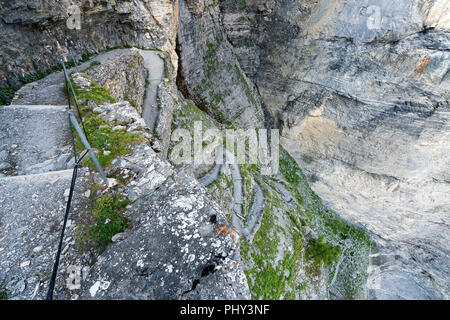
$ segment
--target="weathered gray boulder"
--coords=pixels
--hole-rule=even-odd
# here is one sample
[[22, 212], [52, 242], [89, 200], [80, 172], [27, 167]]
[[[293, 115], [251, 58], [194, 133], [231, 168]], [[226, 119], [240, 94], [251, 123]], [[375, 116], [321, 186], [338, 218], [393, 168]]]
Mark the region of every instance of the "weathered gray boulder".
[[228, 225], [219, 207], [206, 196], [205, 189], [192, 177], [181, 173], [170, 177], [151, 194], [136, 201], [127, 212], [127, 216], [132, 220], [133, 228], [125, 233], [124, 239], [113, 244], [99, 257], [97, 263], [91, 268], [87, 281], [83, 283], [81, 299], [249, 299], [249, 294], [245, 276], [242, 271], [237, 247], [239, 236]]
[[[118, 101], [128, 101], [141, 113], [144, 100], [145, 83], [147, 79], [146, 70], [144, 66], [144, 60], [140, 53], [136, 50], [117, 50], [105, 59], [100, 56], [100, 60], [96, 57], [92, 63], [94, 63], [86, 70], [86, 74], [99, 86], [107, 89], [110, 94]], [[101, 64], [95, 65], [97, 61]]]

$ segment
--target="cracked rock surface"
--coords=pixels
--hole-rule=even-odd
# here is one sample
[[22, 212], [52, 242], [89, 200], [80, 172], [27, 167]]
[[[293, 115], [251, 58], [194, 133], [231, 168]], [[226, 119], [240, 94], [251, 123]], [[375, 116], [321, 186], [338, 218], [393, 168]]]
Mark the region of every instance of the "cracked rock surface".
[[81, 298], [92, 299], [248, 299], [249, 295], [246, 278], [241, 269], [237, 247], [238, 235], [228, 226], [220, 208], [206, 196], [206, 191], [194, 177], [180, 173], [170, 177], [153, 193], [136, 201], [127, 212], [127, 216], [132, 220], [133, 228], [124, 234], [124, 239], [113, 244], [103, 253], [90, 271], [88, 279], [83, 285]]

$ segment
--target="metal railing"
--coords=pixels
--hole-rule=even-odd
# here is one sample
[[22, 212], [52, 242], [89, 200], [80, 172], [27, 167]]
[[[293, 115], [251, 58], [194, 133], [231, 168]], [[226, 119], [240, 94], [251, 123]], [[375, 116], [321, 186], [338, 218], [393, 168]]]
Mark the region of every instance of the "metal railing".
[[[78, 101], [69, 76], [64, 63], [62, 63], [64, 76], [65, 76], [65, 82], [67, 89], [67, 91], [69, 110], [67, 111], [69, 118], [70, 123], [73, 125], [86, 149], [105, 183], [108, 184], [108, 180], [97, 159], [93, 151], [92, 150], [88, 140], [88, 136], [85, 129], [84, 124], [79, 107]], [[73, 114], [71, 110], [71, 102], [70, 93], [73, 96], [75, 104], [76, 109], [82, 126], [82, 131], [79, 125], [77, 120]], [[76, 147], [73, 142], [74, 153], [76, 154]], [[80, 160], [84, 157], [84, 153]], [[72, 133], [73, 136], [73, 130]]]
[[[57, 252], [55, 258], [46, 299], [48, 300], [52, 300], [59, 263], [63, 244], [65, 230], [69, 214], [79, 167], [85, 156], [89, 154], [101, 177], [108, 187], [108, 180], [97, 159], [89, 143], [88, 136], [85, 129], [76, 94], [65, 66], [64, 62], [62, 62], [63, 71], [65, 79], [65, 87], [67, 91], [68, 103], [68, 109], [67, 111], [72, 143], [73, 152], [75, 161], [75, 165], [73, 171], [70, 189], [62, 228]], [[74, 128], [78, 135], [86, 150], [78, 157], [77, 154], [74, 131], [72, 128]], [[79, 125], [78, 121], [72, 111], [72, 96], [73, 98], [81, 126]]]

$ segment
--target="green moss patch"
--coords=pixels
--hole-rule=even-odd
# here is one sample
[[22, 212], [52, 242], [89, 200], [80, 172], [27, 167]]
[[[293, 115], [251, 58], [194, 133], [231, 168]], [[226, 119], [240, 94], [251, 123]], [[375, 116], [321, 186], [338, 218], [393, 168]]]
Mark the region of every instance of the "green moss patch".
[[[146, 142], [147, 140], [141, 135], [127, 132], [125, 128], [121, 129], [117, 128], [113, 130], [113, 126], [118, 126], [122, 123], [116, 123], [112, 124], [108, 122], [94, 113], [92, 108], [88, 107], [81, 107], [80, 111], [84, 126], [91, 148], [98, 150], [96, 155], [99, 161], [100, 165], [104, 168], [109, 166], [113, 160], [122, 155], [126, 155], [130, 154], [131, 150], [130, 146], [134, 144]], [[98, 105], [106, 103], [115, 103], [115, 99], [110, 94], [106, 88], [100, 87], [86, 76], [84, 77], [91, 82], [91, 86], [87, 88], [81, 88], [73, 83], [74, 90], [77, 97], [80, 102], [92, 100]], [[85, 148], [78, 135], [76, 133], [76, 146], [79, 155]], [[93, 169], [94, 165], [91, 159], [88, 156], [83, 163]]]
[[91, 86], [86, 88], [82, 88], [72, 82], [73, 87], [78, 100], [81, 101], [87, 101], [92, 100], [98, 105], [109, 103], [116, 103], [116, 100], [111, 95], [106, 88], [100, 87], [92, 80], [88, 76], [84, 75], [82, 76], [90, 82]]
[[80, 226], [80, 227], [77, 231], [77, 238], [82, 251], [88, 251], [92, 249], [99, 253], [103, 252], [112, 241], [112, 237], [118, 233], [124, 232], [126, 229], [131, 227], [130, 221], [126, 217], [122, 216], [126, 206], [130, 203], [127, 199], [109, 194], [96, 196], [95, 193], [91, 200], [90, 214], [87, 222]]
[[0, 300], [8, 300], [8, 292], [5, 290], [0, 290]]
[[[287, 182], [286, 186], [294, 197], [297, 203], [305, 210], [306, 218], [302, 223], [309, 226], [319, 234], [319, 240], [312, 243], [308, 249], [307, 256], [317, 267], [323, 263], [328, 275], [328, 282], [330, 286], [335, 272], [338, 272], [333, 287], [329, 288], [331, 298], [348, 299], [355, 299], [364, 298], [364, 287], [367, 276], [368, 257], [371, 245], [368, 233], [362, 228], [346, 221], [337, 214], [323, 205], [322, 201], [310, 188], [303, 174], [294, 159], [284, 149], [280, 147], [280, 172]], [[337, 262], [341, 258], [341, 267], [337, 271]], [[310, 265], [311, 270], [315, 269]]]
[[[253, 299], [291, 299], [308, 298], [313, 295], [322, 293], [323, 284], [327, 290], [330, 298], [347, 299], [363, 298], [363, 290], [365, 282], [369, 248], [368, 235], [364, 230], [347, 222], [323, 205], [321, 200], [309, 187], [305, 177], [295, 161], [284, 149], [280, 147], [280, 177], [261, 176], [257, 166], [241, 165], [244, 198], [243, 217], [247, 215], [251, 207], [253, 192], [252, 182], [257, 182], [264, 191], [265, 205], [261, 222], [252, 240], [242, 238], [240, 250], [251, 293]], [[223, 175], [208, 188], [213, 198], [222, 203], [227, 175]], [[308, 227], [318, 234], [318, 240], [307, 242], [304, 227]], [[290, 202], [285, 201], [277, 184], [283, 184], [293, 198]]]
[[236, 72], [240, 81], [244, 91], [250, 104], [256, 105], [256, 101], [253, 95], [252, 90], [249, 85], [243, 74], [240, 69], [236, 64], [235, 66]]
[[8, 104], [14, 97], [15, 92], [20, 88], [16, 86], [6, 86], [8, 87], [0, 88], [0, 106]]
[[[114, 130], [110, 124], [102, 118], [94, 114], [91, 108], [82, 108], [82, 117], [91, 148], [98, 150], [96, 155], [102, 168], [108, 167], [114, 159], [115, 159], [119, 156], [128, 155], [131, 151], [131, 145], [146, 142], [146, 140], [142, 135], [126, 132], [126, 129], [122, 129]], [[78, 135], [76, 135], [76, 146], [79, 153], [85, 149]], [[86, 158], [83, 163], [93, 169], [94, 169], [94, 164], [90, 158]]]
[[338, 261], [338, 258], [342, 251], [341, 247], [332, 245], [324, 241], [324, 237], [323, 235], [317, 240], [312, 242], [308, 248], [306, 252], [308, 258], [312, 260], [319, 265], [323, 262], [325, 266], [330, 266], [334, 263]]

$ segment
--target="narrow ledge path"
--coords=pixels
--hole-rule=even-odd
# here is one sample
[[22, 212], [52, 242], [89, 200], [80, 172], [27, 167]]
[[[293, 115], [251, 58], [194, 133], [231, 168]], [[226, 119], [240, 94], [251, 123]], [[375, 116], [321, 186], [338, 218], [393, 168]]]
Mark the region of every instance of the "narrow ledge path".
[[223, 165], [217, 164], [204, 176], [198, 179], [200, 183], [206, 187], [208, 186], [218, 179], [220, 172], [228, 165], [230, 169], [233, 183], [233, 202], [232, 225], [239, 233], [251, 241], [258, 228], [257, 227], [258, 224], [262, 219], [265, 203], [264, 193], [258, 183], [255, 182], [254, 200], [251, 208], [247, 216], [247, 226], [244, 225], [245, 216], [243, 217], [242, 209], [243, 199], [243, 191], [242, 178], [237, 160], [234, 155], [227, 150], [226, 155], [227, 159], [231, 159], [231, 163]]
[[153, 131], [157, 122], [159, 113], [158, 106], [157, 98], [158, 92], [158, 87], [162, 80], [164, 76], [164, 61], [161, 57], [159, 52], [155, 51], [138, 49], [138, 51], [144, 59], [144, 66], [148, 72], [148, 86], [146, 89], [146, 97], [144, 102], [143, 113], [143, 117], [147, 125], [151, 131]]

